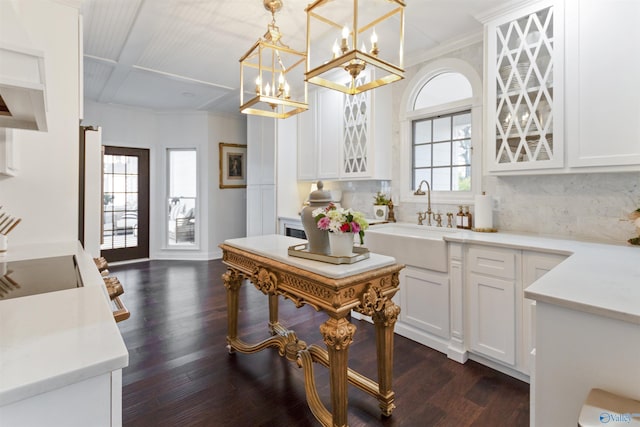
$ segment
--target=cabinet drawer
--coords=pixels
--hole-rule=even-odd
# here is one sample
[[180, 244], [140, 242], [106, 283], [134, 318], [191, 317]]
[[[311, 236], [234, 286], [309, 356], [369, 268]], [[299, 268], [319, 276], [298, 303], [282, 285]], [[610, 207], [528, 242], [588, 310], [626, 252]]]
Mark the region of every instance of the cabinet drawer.
[[516, 251], [504, 249], [470, 247], [468, 253], [469, 271], [490, 275], [501, 278], [508, 279], [515, 279]]

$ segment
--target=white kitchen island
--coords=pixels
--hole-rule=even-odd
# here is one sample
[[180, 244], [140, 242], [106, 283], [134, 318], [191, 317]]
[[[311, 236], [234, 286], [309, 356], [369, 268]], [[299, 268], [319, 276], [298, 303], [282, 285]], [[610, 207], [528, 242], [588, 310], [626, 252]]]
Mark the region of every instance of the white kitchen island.
[[5, 300], [0, 300], [0, 424], [14, 427], [27, 426], [120, 426], [122, 422], [121, 412], [122, 368], [128, 365], [128, 352], [112, 314], [104, 283], [92, 259], [77, 242], [24, 247], [10, 247], [0, 262], [7, 262], [75, 254], [83, 287]]

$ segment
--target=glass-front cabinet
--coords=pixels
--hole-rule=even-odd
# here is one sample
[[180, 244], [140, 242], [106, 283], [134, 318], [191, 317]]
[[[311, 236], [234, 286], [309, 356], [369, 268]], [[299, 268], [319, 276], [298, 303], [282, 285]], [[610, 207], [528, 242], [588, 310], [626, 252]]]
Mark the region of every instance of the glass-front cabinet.
[[[369, 172], [368, 161], [368, 147], [372, 144], [368, 141], [369, 137], [369, 126], [371, 121], [370, 108], [370, 91], [366, 91], [361, 93], [352, 95], [344, 95], [343, 112], [343, 142], [342, 173], [344, 177], [358, 177], [367, 176]], [[361, 75], [356, 80], [357, 84], [361, 84], [365, 83], [366, 75]]]
[[[299, 180], [355, 180], [362, 179], [391, 180], [391, 89], [389, 84], [378, 88], [353, 95], [348, 95], [338, 91], [323, 88], [310, 90], [310, 111], [298, 116], [298, 171], [297, 175]], [[371, 80], [371, 72], [365, 69], [357, 79]]]
[[563, 100], [562, 80], [563, 72], [562, 8], [557, 6], [557, 2], [546, 1], [507, 14], [488, 22], [486, 28], [486, 37], [488, 57], [487, 70], [488, 105], [486, 133], [488, 164], [492, 172], [525, 170], [563, 167], [564, 156], [562, 122]]

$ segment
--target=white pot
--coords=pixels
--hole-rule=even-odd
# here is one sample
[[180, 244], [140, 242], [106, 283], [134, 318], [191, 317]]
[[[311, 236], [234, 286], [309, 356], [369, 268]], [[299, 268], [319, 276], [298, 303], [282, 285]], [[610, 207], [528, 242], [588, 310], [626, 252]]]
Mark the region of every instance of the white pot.
[[373, 211], [374, 219], [379, 220], [386, 220], [387, 218], [388, 210], [388, 206], [386, 205], [374, 205], [373, 207]]
[[343, 233], [329, 232], [329, 239], [331, 254], [333, 256], [351, 256], [352, 254], [354, 238], [354, 233]]

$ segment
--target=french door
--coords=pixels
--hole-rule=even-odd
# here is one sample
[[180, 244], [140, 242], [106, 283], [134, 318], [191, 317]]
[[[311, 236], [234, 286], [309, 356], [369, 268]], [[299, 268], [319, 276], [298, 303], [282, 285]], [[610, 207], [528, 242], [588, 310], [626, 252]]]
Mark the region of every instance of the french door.
[[105, 146], [103, 161], [103, 217], [101, 255], [111, 262], [144, 258], [148, 258], [149, 254], [149, 150], [145, 149]]

